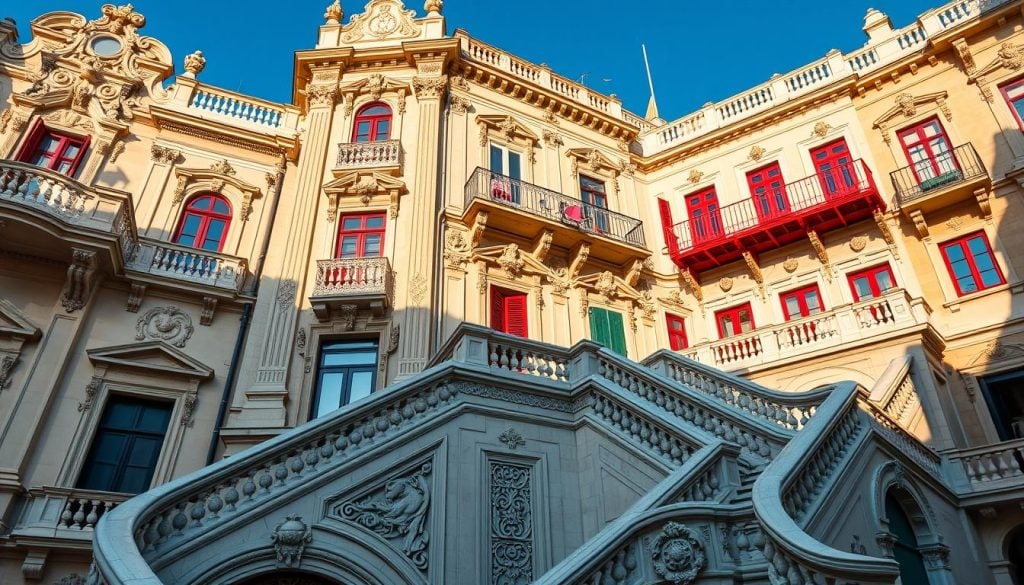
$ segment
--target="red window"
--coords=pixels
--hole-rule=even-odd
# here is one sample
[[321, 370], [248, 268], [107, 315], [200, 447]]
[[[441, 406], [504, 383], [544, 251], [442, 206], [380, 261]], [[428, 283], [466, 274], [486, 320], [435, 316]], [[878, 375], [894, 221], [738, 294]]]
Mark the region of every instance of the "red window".
[[380, 257], [382, 253], [385, 225], [385, 216], [382, 212], [372, 214], [350, 215], [342, 216], [340, 223], [336, 252], [336, 257], [345, 258]]
[[855, 189], [857, 182], [852, 160], [848, 147], [843, 138], [812, 150], [810, 154], [819, 180], [826, 197], [842, 196]]
[[1005, 86], [1001, 89], [1003, 96], [1014, 115], [1020, 127], [1024, 130], [1024, 80], [1020, 80]]
[[209, 251], [221, 251], [232, 216], [230, 206], [226, 199], [219, 194], [207, 193], [192, 198], [186, 206], [174, 238], [175, 242], [186, 246]]
[[667, 329], [670, 348], [673, 350], [681, 350], [688, 347], [688, 340], [686, 335], [684, 318], [673, 314], [666, 314]]
[[959, 172], [958, 166], [951, 150], [950, 143], [942, 126], [937, 118], [933, 118], [899, 132], [899, 137], [902, 146], [919, 184], [950, 174]]
[[48, 169], [70, 176], [75, 174], [83, 158], [88, 146], [89, 137], [76, 137], [56, 132], [48, 128], [42, 122], [37, 122], [17, 157], [17, 160]]
[[527, 337], [528, 333], [526, 309], [527, 305], [527, 293], [495, 287], [491, 287], [491, 314], [490, 325], [494, 330], [521, 337]]
[[848, 277], [855, 301], [867, 300], [877, 297], [896, 286], [893, 274], [888, 264], [884, 264], [863, 271], [851, 274]]
[[984, 232], [977, 232], [939, 245], [959, 296], [965, 295], [1005, 283], [1005, 279], [1002, 274], [994, 259], [990, 245]]
[[686, 199], [687, 213], [689, 217], [690, 231], [694, 243], [698, 243], [716, 238], [724, 232], [716, 193], [713, 187], [688, 195]]
[[749, 303], [731, 308], [718, 311], [715, 315], [719, 334], [722, 339], [751, 331], [755, 328], [751, 307]]
[[381, 103], [372, 103], [360, 109], [355, 119], [352, 142], [361, 142], [384, 141], [389, 140], [392, 115], [390, 107]]
[[676, 253], [678, 250], [678, 241], [674, 233], [674, 228], [671, 207], [668, 201], [658, 198], [658, 208], [662, 226], [663, 234], [665, 241], [670, 253]]
[[773, 218], [789, 211], [789, 202], [787, 197], [781, 172], [778, 163], [774, 163], [765, 167], [747, 173], [748, 184], [758, 218], [762, 221]]
[[787, 321], [797, 319], [819, 313], [824, 310], [819, 289], [817, 284], [781, 294], [781, 299], [783, 308]]

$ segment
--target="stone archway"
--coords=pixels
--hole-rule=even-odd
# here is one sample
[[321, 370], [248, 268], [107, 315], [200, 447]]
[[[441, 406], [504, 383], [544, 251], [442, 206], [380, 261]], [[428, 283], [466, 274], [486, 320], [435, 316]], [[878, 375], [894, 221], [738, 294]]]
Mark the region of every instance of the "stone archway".
[[1024, 524], [1011, 530], [1004, 540], [1004, 558], [1009, 564], [1009, 575], [1015, 585], [1024, 585]]

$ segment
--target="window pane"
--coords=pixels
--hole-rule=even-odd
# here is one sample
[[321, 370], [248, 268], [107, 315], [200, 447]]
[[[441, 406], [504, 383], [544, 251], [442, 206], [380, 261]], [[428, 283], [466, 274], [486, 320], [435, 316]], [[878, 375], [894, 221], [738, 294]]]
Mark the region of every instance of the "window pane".
[[358, 248], [357, 247], [358, 238], [355, 236], [345, 236], [342, 240], [340, 248], [340, 257], [345, 258], [357, 257]]
[[359, 230], [362, 226], [362, 222], [363, 218], [359, 216], [352, 217], [348, 217], [344, 218], [343, 223], [343, 229], [347, 231], [352, 230]]
[[213, 210], [218, 213], [224, 214], [226, 215], [230, 213], [229, 207], [225, 201], [221, 199], [214, 199]]
[[64, 174], [68, 174], [72, 168], [72, 164], [69, 162], [63, 161], [57, 165], [57, 166], [54, 170], [59, 173]]
[[107, 408], [101, 424], [104, 428], [131, 429], [135, 427], [135, 419], [138, 413], [139, 407], [136, 405], [119, 402], [111, 402]]
[[372, 391], [373, 371], [356, 371], [351, 374], [350, 390], [349, 397], [349, 404], [366, 397], [370, 395]]
[[384, 216], [374, 216], [366, 218], [366, 228], [371, 229], [380, 228], [384, 228]]
[[368, 234], [366, 237], [363, 256], [372, 257], [380, 256], [381, 250], [380, 242], [382, 237], [378, 234]]
[[226, 223], [222, 220], [210, 220], [202, 247], [207, 250], [215, 251], [219, 250]]
[[157, 433], [163, 433], [166, 429], [169, 421], [170, 411], [163, 408], [143, 408], [141, 416], [136, 427], [139, 430]]
[[381, 141], [388, 140], [389, 136], [390, 120], [379, 120], [377, 124], [375, 140]]
[[726, 337], [733, 335], [735, 333], [734, 328], [734, 324], [733, 319], [731, 315], [722, 315], [720, 318], [720, 324], [723, 336]]
[[822, 311], [822, 308], [819, 296], [817, 290], [810, 290], [805, 293], [804, 298], [809, 314], [814, 314]]
[[509, 151], [508, 154], [508, 176], [517, 180], [521, 178], [520, 168], [520, 155], [517, 153]]
[[504, 174], [503, 158], [501, 149], [494, 145], [490, 145], [490, 169], [492, 172]]
[[371, 116], [390, 115], [391, 111], [389, 107], [384, 105], [375, 105], [362, 110], [359, 114], [359, 116]]
[[794, 319], [800, 317], [801, 315], [798, 299], [794, 296], [790, 296], [785, 299], [785, 307], [788, 319]]
[[328, 372], [321, 376], [320, 384], [318, 390], [318, 400], [316, 417], [322, 416], [337, 409], [341, 404], [342, 391], [345, 377], [345, 373], [332, 373]]
[[739, 322], [741, 328], [741, 332], [747, 332], [753, 329], [752, 315], [748, 309], [741, 309], [738, 316]]
[[884, 292], [895, 287], [891, 274], [887, 268], [876, 273], [876, 280], [879, 291]]
[[352, 352], [324, 353], [321, 365], [328, 366], [364, 365], [376, 363], [377, 351], [370, 351], [368, 352]]

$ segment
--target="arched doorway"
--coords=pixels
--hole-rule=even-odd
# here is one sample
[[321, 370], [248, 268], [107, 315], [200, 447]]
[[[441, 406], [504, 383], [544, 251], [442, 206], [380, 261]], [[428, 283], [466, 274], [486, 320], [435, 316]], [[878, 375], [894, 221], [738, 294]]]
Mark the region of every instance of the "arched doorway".
[[1011, 531], [1007, 538], [1005, 546], [1005, 559], [1010, 562], [1009, 572], [1012, 580], [1015, 585], [1024, 585], [1024, 526], [1020, 526]]
[[316, 575], [298, 572], [274, 572], [256, 576], [239, 583], [239, 585], [340, 585], [335, 582]]
[[885, 497], [885, 510], [889, 531], [896, 539], [893, 548], [894, 558], [900, 566], [901, 585], [930, 585], [922, 554], [919, 549], [919, 545], [913, 522], [900, 502], [893, 490], [889, 490]]

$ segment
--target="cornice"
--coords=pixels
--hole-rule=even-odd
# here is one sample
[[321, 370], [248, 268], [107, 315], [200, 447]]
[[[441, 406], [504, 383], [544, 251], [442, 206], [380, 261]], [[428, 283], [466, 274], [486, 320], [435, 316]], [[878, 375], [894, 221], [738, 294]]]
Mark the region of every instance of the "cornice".
[[297, 135], [282, 135], [274, 133], [254, 131], [224, 124], [214, 120], [200, 118], [158, 105], [154, 104], [149, 107], [149, 112], [154, 123], [159, 129], [174, 131], [190, 136], [198, 137], [255, 152], [272, 155], [277, 155], [284, 152], [289, 160], [297, 159], [300, 143]]

